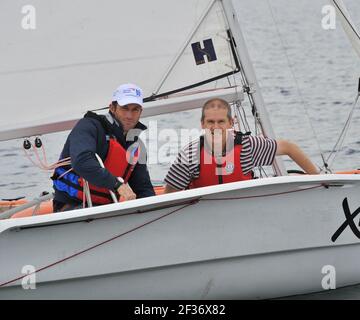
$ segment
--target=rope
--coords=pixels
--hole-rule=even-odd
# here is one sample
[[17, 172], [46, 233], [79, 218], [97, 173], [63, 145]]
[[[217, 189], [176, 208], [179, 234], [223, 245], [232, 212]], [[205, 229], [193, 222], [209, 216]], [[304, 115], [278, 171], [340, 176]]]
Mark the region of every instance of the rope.
[[191, 202], [166, 214], [154, 219], [147, 222], [115, 236], [107, 240], [101, 242], [64, 258], [56, 261], [41, 268], [29, 274], [24, 275], [5, 282], [0, 284], [0, 287], [3, 287], [9, 284], [17, 281], [36, 273], [38, 273], [42, 271], [50, 268], [61, 263], [80, 255], [105, 244], [115, 240], [130, 233], [140, 229], [148, 225], [166, 217], [187, 207], [194, 204], [195, 202]]
[[246, 196], [242, 197], [221, 198], [213, 198], [201, 199], [201, 201], [215, 201], [222, 200], [220, 201], [233, 200], [239, 200], [256, 198], [267, 197], [281, 195], [287, 194], [300, 192], [318, 188], [321, 188], [325, 186], [322, 184], [320, 185], [319, 185], [311, 187], [298, 190], [294, 190], [282, 192], [274, 193], [263, 195]]
[[293, 69], [291, 66], [289, 55], [288, 55], [285, 44], [280, 32], [274, 13], [271, 5], [270, 0], [267, 0], [268, 7], [269, 7], [272, 18], [283, 49], [288, 65], [289, 68], [293, 79], [304, 110], [312, 131], [314, 135], [317, 147], [323, 162], [323, 163], [325, 170], [328, 166], [325, 160], [324, 153], [320, 145], [318, 137], [316, 132], [309, 115], [308, 111], [307, 104], [304, 99], [298, 82], [296, 77], [295, 76]]
[[[235, 200], [239, 200], [255, 198], [267, 197], [287, 194], [305, 191], [317, 188], [325, 187], [325, 184], [315, 186], [298, 190], [292, 190], [288, 191], [269, 194], [250, 196], [239, 197], [223, 198], [212, 199], [212, 198], [203, 199], [201, 198], [193, 200], [185, 205], [159, 217], [142, 224], [129, 230], [114, 236], [111, 238], [89, 247], [73, 254], [62, 259], [58, 260], [43, 267], [37, 270], [32, 273], [21, 276], [7, 281], [0, 284], [0, 288], [17, 281], [22, 279], [30, 275], [43, 271], [68, 260], [85, 253], [91, 250], [101, 246], [124, 236], [142, 228], [153, 223], [162, 219], [174, 213], [178, 212], [187, 207], [197, 203], [201, 201], [212, 201]], [[135, 214], [139, 214], [139, 212], [133, 212], [126, 215]], [[97, 219], [102, 219], [101, 217]], [[92, 220], [97, 220], [96, 218]]]
[[31, 146], [34, 153], [38, 162], [37, 164], [32, 158], [27, 149], [24, 148], [24, 151], [25, 155], [33, 165], [41, 169], [42, 170], [50, 171], [54, 170], [59, 167], [66, 166], [71, 164], [70, 157], [62, 159], [52, 164], [48, 164], [47, 162], [45, 150], [44, 146], [41, 146], [42, 151], [44, 159], [44, 161], [42, 161], [37, 150], [38, 149], [32, 142]]
[[360, 93], [358, 93], [354, 103], [352, 107], [348, 117], [338, 139], [335, 144], [326, 161], [329, 162], [330, 158], [334, 153], [334, 156], [329, 166], [332, 166], [338, 153], [341, 149], [345, 140], [347, 134], [349, 130], [353, 116], [354, 111], [359, 99], [360, 95]]
[[[240, 66], [240, 72], [241, 78], [240, 80], [242, 84], [243, 88], [249, 88], [245, 92], [247, 94], [252, 111], [254, 119], [255, 135], [257, 135], [260, 131], [262, 134], [261, 126], [261, 122], [259, 118], [257, 113], [256, 106], [250, 93], [250, 87], [245, 76], [243, 72], [243, 68], [241, 62], [241, 60], [236, 51], [235, 53]], [[250, 126], [247, 120], [246, 112], [245, 112], [244, 108], [239, 100], [235, 100], [233, 105], [235, 112], [235, 116], [237, 120], [239, 131], [241, 131], [241, 123], [246, 132], [251, 132]], [[238, 97], [237, 82], [237, 76], [233, 73], [232, 75], [235, 86], [236, 94]], [[259, 167], [260, 176], [262, 177], [262, 169], [267, 177], [267, 175], [263, 169]], [[228, 47], [230, 57], [232, 53], [230, 45]], [[234, 62], [235, 61], [231, 60], [233, 70], [234, 68]], [[232, 41], [232, 38], [227, 41]], [[230, 83], [229, 77], [227, 77], [229, 82]]]

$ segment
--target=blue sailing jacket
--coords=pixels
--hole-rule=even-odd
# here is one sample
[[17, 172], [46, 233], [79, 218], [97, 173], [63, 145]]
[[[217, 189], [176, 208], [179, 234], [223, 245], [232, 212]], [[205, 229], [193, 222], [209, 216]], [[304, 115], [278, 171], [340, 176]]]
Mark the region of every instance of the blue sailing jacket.
[[[61, 153], [60, 159], [71, 157], [71, 165], [73, 169], [72, 174], [67, 174], [67, 178], [76, 185], [78, 177], [81, 176], [91, 184], [113, 190], [117, 180], [108, 170], [101, 168], [95, 156], [96, 152], [104, 162], [105, 161], [109, 146], [108, 140], [109, 136], [105, 129], [103, 124], [95, 117], [90, 117], [87, 113], [76, 125], [70, 133], [66, 141], [63, 149]], [[128, 182], [130, 186], [139, 199], [141, 198], [155, 195], [146, 164], [137, 163], [132, 173]], [[80, 201], [75, 199], [78, 189], [62, 182], [59, 180], [54, 179], [54, 183], [55, 195], [54, 200], [64, 203], [76, 204]], [[106, 117], [102, 115], [102, 122], [105, 123], [118, 142], [126, 149], [135, 141], [126, 141], [122, 126], [109, 113]], [[134, 129], [138, 129], [138, 133], [134, 138], [136, 141], [141, 131], [148, 128], [139, 122]], [[67, 168], [60, 168], [56, 170], [56, 175], [62, 174]], [[145, 155], [145, 147], [142, 145], [142, 151]]]

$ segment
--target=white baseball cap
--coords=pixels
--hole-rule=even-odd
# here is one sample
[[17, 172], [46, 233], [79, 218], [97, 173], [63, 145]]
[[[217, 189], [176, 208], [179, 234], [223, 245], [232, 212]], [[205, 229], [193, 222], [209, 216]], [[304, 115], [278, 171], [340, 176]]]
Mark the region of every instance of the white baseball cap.
[[143, 107], [143, 94], [141, 89], [137, 86], [133, 84], [123, 84], [118, 87], [113, 94], [112, 99], [112, 101], [117, 101], [117, 102], [120, 106], [124, 106], [130, 104], [137, 104]]

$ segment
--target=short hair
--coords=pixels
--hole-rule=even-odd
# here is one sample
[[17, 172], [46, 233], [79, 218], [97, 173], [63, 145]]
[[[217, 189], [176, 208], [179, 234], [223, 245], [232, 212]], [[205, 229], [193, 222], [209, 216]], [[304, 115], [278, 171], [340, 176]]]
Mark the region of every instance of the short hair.
[[232, 120], [232, 113], [230, 105], [226, 100], [219, 98], [214, 98], [205, 102], [205, 103], [202, 108], [201, 122], [203, 122], [205, 117], [205, 110], [212, 108], [215, 108], [215, 106], [213, 106], [211, 104], [216, 101], [221, 103], [220, 104], [222, 109], [226, 109], [227, 111], [227, 116], [230, 121]]

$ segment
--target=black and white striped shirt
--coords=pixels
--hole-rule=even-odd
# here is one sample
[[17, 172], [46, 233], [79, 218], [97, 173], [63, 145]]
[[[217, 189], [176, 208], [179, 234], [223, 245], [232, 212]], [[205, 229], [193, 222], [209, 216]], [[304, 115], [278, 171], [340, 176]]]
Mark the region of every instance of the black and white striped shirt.
[[[171, 166], [165, 178], [165, 182], [172, 187], [178, 190], [182, 190], [188, 187], [191, 181], [199, 177], [199, 168], [198, 157], [199, 139], [196, 139], [183, 148], [179, 153], [175, 161]], [[243, 173], [246, 174], [258, 166], [267, 166], [272, 164], [275, 157], [277, 146], [276, 140], [257, 136], [243, 136], [241, 155], [241, 164]]]

